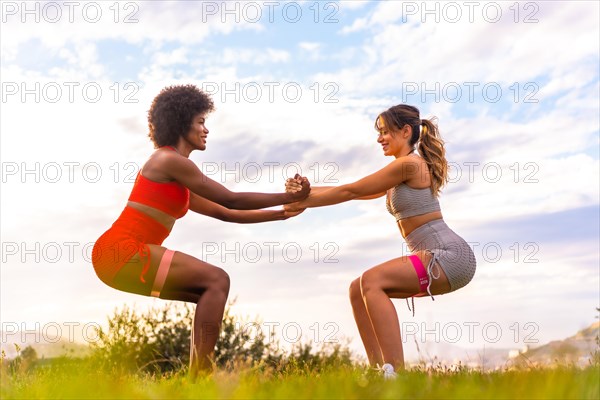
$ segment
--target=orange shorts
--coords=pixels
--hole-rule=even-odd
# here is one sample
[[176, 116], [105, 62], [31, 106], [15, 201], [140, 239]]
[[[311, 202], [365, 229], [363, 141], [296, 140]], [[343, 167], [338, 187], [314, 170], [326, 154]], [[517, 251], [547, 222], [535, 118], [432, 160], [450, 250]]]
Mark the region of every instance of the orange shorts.
[[131, 207], [126, 207], [110, 229], [105, 232], [95, 243], [92, 253], [92, 263], [97, 276], [107, 285], [114, 287], [114, 279], [122, 267], [126, 265], [135, 254], [139, 254], [144, 265], [140, 278], [141, 283], [146, 283], [145, 275], [150, 266], [150, 252], [147, 244], [161, 245], [169, 233], [168, 229], [158, 222], [142, 212]]

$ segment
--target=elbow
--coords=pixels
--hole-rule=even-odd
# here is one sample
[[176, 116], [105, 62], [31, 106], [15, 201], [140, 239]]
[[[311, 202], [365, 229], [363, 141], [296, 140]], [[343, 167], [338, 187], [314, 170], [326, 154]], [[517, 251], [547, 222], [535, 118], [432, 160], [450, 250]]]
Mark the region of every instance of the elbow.
[[238, 199], [233, 198], [228, 200], [223, 204], [222, 205], [227, 208], [231, 210], [245, 210], [249, 209], [246, 203], [247, 202], [241, 201]]
[[231, 200], [224, 200], [224, 201], [220, 203], [223, 207], [225, 207], [229, 209], [236, 209], [236, 206], [235, 201]]
[[239, 209], [236, 207], [239, 207], [239, 202], [233, 192], [229, 192], [227, 195], [217, 201], [220, 205], [229, 209]]
[[216, 218], [224, 222], [234, 222], [232, 216], [229, 214], [231, 213], [220, 213]]
[[221, 205], [231, 210], [249, 210], [258, 208], [252, 205], [252, 204], [243, 194], [234, 192], [229, 192], [226, 196], [222, 201]]
[[349, 185], [343, 189], [341, 193], [344, 201], [354, 200], [355, 199], [359, 198], [365, 194], [360, 193], [357, 189]]
[[232, 210], [226, 209], [224, 210], [218, 210], [218, 211], [211, 214], [210, 213], [210, 217], [217, 219], [224, 222], [232, 222], [233, 218], [231, 211]]

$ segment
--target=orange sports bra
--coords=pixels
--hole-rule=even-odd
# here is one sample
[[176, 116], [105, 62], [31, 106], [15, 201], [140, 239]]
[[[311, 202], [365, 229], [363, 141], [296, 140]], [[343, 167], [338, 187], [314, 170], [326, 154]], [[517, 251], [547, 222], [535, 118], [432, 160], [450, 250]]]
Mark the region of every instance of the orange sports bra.
[[137, 176], [131, 193], [128, 200], [134, 202], [140, 203], [157, 209], [166, 213], [177, 219], [182, 217], [188, 212], [190, 195], [189, 189], [177, 182], [156, 182], [144, 177], [140, 170]]

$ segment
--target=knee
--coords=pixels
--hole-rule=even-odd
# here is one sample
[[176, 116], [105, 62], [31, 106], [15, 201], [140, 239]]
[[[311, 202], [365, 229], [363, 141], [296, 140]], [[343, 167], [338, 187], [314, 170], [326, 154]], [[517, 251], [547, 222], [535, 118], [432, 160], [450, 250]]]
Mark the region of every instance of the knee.
[[220, 290], [226, 294], [228, 294], [230, 289], [230, 277], [227, 272], [223, 271], [225, 270], [220, 270], [220, 273], [218, 279], [218, 286]]
[[360, 285], [360, 278], [356, 278], [356, 279], [352, 281], [349, 287], [349, 295], [351, 303], [360, 302], [358, 301], [362, 302], [362, 297]]
[[370, 271], [366, 271], [361, 275], [360, 280], [360, 289], [362, 297], [366, 296], [371, 291], [381, 289], [376, 276], [377, 275]]
[[228, 274], [223, 270], [219, 268], [214, 268], [211, 274], [209, 281], [208, 289], [216, 291], [221, 292], [227, 295], [229, 293], [230, 285], [230, 278]]

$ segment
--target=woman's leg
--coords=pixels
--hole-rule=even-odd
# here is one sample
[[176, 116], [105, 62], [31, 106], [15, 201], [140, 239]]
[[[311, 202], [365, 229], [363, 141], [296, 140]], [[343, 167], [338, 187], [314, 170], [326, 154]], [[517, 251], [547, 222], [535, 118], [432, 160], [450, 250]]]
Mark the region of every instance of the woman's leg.
[[[163, 287], [159, 298], [167, 300], [177, 300], [195, 303], [196, 307], [192, 336], [190, 366], [190, 373], [195, 376], [199, 371], [211, 371], [215, 344], [219, 336], [224, 311], [230, 286], [229, 276], [224, 270], [181, 252], [175, 252]], [[143, 265], [138, 253], [124, 266], [115, 279], [115, 284], [119, 288], [127, 291], [127, 286], [138, 286], [142, 285], [146, 288], [144, 293], [149, 294], [149, 289], [154, 281], [159, 264], [166, 249], [157, 245], [148, 245], [151, 256], [150, 267], [146, 276], [146, 284], [141, 284], [139, 278]], [[129, 290], [137, 293], [141, 290]]]
[[362, 296], [360, 285], [360, 278], [356, 278], [350, 285], [349, 294], [354, 316], [360, 336], [366, 351], [369, 362], [371, 366], [379, 365], [383, 365], [383, 359], [381, 349], [378, 342]]
[[[400, 328], [397, 313], [390, 298], [407, 298], [420, 292], [419, 281], [415, 270], [408, 257], [401, 257], [386, 262], [370, 269], [363, 274], [360, 281], [363, 300], [385, 363], [391, 364], [397, 369], [404, 369], [404, 360]], [[440, 267], [440, 277], [432, 280], [431, 291], [434, 295], [448, 292], [450, 288], [447, 278]], [[417, 253], [424, 265], [428, 265], [431, 255], [425, 252]], [[436, 273], [438, 268], [434, 268]]]

